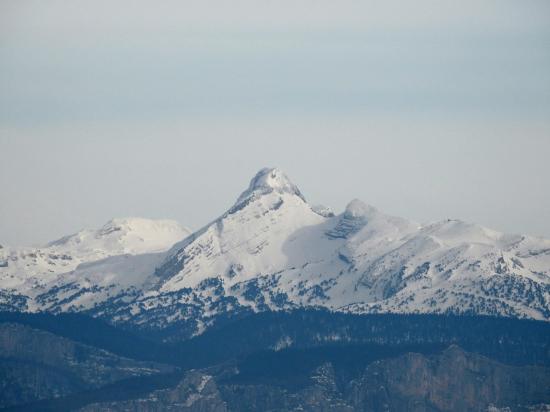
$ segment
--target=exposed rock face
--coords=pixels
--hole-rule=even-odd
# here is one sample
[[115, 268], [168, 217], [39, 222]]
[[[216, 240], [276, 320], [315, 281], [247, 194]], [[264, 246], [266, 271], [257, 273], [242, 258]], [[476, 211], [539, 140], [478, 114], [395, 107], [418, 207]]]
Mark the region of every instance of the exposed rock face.
[[465, 411], [486, 410], [489, 406], [508, 407], [515, 410], [530, 403], [550, 402], [550, 377], [548, 369], [537, 367], [514, 367], [501, 364], [484, 357], [467, 353], [453, 345], [439, 356], [429, 357], [411, 353], [398, 358], [376, 362], [368, 366], [362, 378], [350, 384], [349, 396], [353, 405], [360, 410], [455, 411]]
[[213, 377], [207, 374], [196, 371], [191, 371], [185, 375], [184, 379], [174, 388], [170, 389], [155, 391], [145, 398], [123, 402], [112, 402], [88, 405], [79, 411], [84, 412], [105, 411], [116, 412], [128, 411], [147, 412], [175, 411], [196, 412], [228, 412], [227, 403], [223, 400]]
[[326, 233], [329, 238], [334, 239], [341, 238], [346, 239], [361, 230], [368, 222], [370, 214], [376, 213], [376, 210], [371, 206], [365, 204], [359, 200], [356, 199], [348, 204], [345, 211], [336, 225], [336, 226]]
[[42, 399], [64, 396], [77, 391], [99, 387], [123, 379], [172, 371], [173, 367], [152, 362], [142, 362], [118, 356], [103, 350], [78, 343], [51, 333], [18, 324], [2, 323], [0, 327], [0, 393], [0, 407]]
[[216, 371], [190, 371], [175, 389], [152, 392], [145, 398], [129, 401], [87, 405], [82, 411], [89, 412], [124, 411], [132, 410], [146, 412], [169, 410], [193, 412], [214, 411], [336, 411], [341, 412], [364, 411], [414, 411], [423, 412], [508, 410], [512, 411], [537, 410], [538, 406], [550, 403], [550, 369], [531, 366], [507, 366], [484, 357], [466, 352], [454, 345], [438, 355], [428, 356], [410, 353], [394, 358], [377, 361], [368, 365], [359, 377], [347, 380], [339, 379], [332, 363], [325, 363], [314, 369], [310, 375], [308, 385], [291, 387], [287, 385], [248, 383], [238, 382], [239, 371], [237, 366]]

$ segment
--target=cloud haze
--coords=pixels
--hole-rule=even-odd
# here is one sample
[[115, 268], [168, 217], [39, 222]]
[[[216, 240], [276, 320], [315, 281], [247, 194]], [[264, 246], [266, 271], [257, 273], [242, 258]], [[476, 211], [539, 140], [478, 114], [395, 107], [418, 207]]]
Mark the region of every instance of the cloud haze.
[[550, 128], [550, 4], [545, 1], [391, 1], [387, 2], [355, 1], [233, 1], [136, 1], [4, 1], [0, 3], [0, 126], [1, 164], [0, 243], [38, 243], [85, 226], [97, 226], [112, 216], [137, 214], [154, 217], [173, 217], [195, 229], [224, 210], [260, 166], [271, 165], [284, 167], [310, 198], [341, 209], [350, 198], [359, 197], [388, 211], [418, 220], [458, 217], [506, 230], [550, 236], [550, 192], [547, 186]]

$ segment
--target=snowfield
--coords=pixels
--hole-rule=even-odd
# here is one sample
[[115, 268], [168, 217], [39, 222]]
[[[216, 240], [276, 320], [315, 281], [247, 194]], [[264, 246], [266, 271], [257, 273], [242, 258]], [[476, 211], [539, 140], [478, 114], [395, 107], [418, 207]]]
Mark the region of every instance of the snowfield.
[[0, 249], [0, 305], [10, 310], [83, 311], [115, 321], [162, 327], [176, 321], [194, 321], [199, 334], [218, 316], [241, 310], [281, 310], [307, 306], [357, 313], [393, 312], [400, 313], [452, 313], [481, 314], [550, 320], [550, 241], [529, 236], [505, 234], [458, 220], [447, 220], [426, 225], [387, 215], [358, 200], [351, 201], [343, 213], [336, 215], [328, 208], [309, 205], [298, 188], [279, 169], [262, 169], [252, 180], [249, 186], [226, 213], [193, 234], [173, 221], [156, 221], [134, 218], [113, 220], [97, 231], [83, 231], [36, 249]]

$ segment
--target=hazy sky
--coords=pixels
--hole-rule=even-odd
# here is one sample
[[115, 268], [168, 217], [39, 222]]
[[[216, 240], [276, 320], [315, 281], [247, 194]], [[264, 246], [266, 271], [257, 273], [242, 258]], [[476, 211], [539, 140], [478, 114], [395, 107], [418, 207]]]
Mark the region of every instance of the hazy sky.
[[550, 236], [550, 2], [543, 0], [300, 1], [98, 1], [0, 0], [0, 244], [37, 244], [86, 227], [98, 227], [112, 217], [133, 216], [175, 219], [195, 230], [227, 209], [261, 166], [277, 166], [285, 170], [312, 203], [322, 203], [340, 211], [355, 196], [390, 213], [426, 222], [451, 217], [477, 222], [499, 230]]

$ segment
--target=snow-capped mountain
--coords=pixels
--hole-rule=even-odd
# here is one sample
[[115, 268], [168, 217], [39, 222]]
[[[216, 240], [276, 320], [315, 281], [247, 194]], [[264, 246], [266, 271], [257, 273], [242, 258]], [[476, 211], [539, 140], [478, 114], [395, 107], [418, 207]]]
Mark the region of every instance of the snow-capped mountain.
[[[72, 279], [84, 280], [88, 273], [95, 276], [96, 285], [104, 283], [120, 283], [125, 284], [136, 283], [136, 268], [130, 262], [136, 260], [143, 264], [148, 263], [154, 265], [174, 243], [190, 234], [190, 230], [171, 220], [154, 220], [139, 218], [119, 218], [107, 222], [102, 228], [95, 230], [86, 229], [39, 247], [31, 248], [16, 248], [4, 247], [0, 249], [0, 295], [5, 301], [14, 296], [29, 297], [30, 308], [40, 309], [33, 298], [47, 290], [65, 285]], [[112, 276], [117, 274], [116, 282]]]
[[[550, 319], [550, 241], [522, 235], [508, 235], [457, 220], [448, 220], [426, 225], [387, 215], [358, 200], [351, 201], [342, 214], [334, 215], [329, 209], [310, 206], [298, 188], [279, 169], [262, 169], [252, 180], [249, 186], [226, 213], [190, 236], [183, 232], [168, 252], [119, 256], [71, 267], [69, 272], [38, 285], [39, 293], [30, 294], [17, 285], [11, 286], [22, 295], [29, 296], [35, 309], [59, 311], [83, 310], [112, 320], [161, 327], [176, 321], [194, 321], [199, 333], [214, 317], [242, 310], [262, 311], [287, 309], [306, 306], [358, 313], [388, 312], [407, 313], [464, 313]], [[49, 245], [63, 245], [78, 250], [78, 242], [65, 239]], [[10, 288], [3, 272], [2, 289]]]

